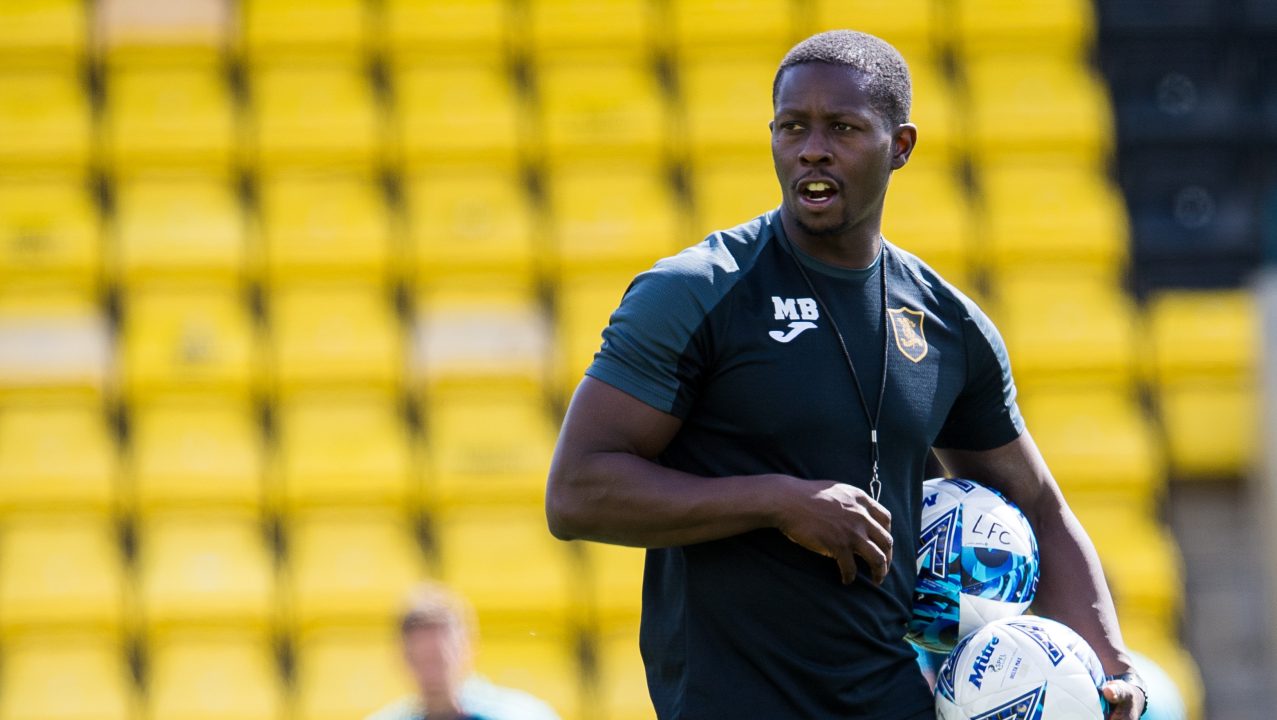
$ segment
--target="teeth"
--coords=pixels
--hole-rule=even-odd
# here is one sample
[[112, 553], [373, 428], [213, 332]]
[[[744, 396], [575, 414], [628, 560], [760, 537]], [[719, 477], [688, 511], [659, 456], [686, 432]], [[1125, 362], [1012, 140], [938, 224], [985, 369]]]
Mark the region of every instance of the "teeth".
[[811, 192], [822, 192], [831, 189], [827, 183], [818, 181], [818, 182], [807, 183], [807, 190]]

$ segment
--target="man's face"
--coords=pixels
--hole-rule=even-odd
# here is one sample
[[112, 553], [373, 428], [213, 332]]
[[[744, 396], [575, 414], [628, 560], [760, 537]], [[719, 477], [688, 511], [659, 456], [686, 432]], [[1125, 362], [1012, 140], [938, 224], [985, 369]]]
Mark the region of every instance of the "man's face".
[[870, 104], [864, 75], [850, 68], [822, 63], [805, 63], [785, 69], [778, 88], [772, 131], [772, 155], [783, 194], [783, 209], [805, 233], [814, 236], [834, 236], [844, 232], [880, 211], [891, 171], [903, 165], [912, 147], [913, 130], [902, 131], [888, 123]]
[[405, 659], [419, 689], [424, 696], [436, 696], [449, 694], [459, 688], [469, 669], [469, 646], [462, 630], [448, 625], [434, 625], [410, 629], [403, 637]]

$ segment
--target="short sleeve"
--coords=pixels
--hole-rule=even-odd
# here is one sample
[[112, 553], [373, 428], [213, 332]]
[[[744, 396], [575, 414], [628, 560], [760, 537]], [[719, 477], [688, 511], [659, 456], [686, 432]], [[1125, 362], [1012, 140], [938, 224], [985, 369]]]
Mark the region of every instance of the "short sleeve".
[[963, 341], [966, 360], [965, 381], [934, 443], [934, 447], [980, 451], [999, 447], [1017, 438], [1025, 428], [1016, 401], [1016, 390], [1004, 341], [989, 318], [969, 299], [958, 296], [962, 312]]
[[686, 416], [696, 395], [696, 388], [704, 362], [699, 346], [694, 340], [713, 304], [713, 297], [697, 284], [698, 278], [674, 267], [658, 265], [653, 270], [640, 274], [629, 287], [603, 334], [603, 344], [585, 374], [619, 389], [658, 410], [681, 418]]

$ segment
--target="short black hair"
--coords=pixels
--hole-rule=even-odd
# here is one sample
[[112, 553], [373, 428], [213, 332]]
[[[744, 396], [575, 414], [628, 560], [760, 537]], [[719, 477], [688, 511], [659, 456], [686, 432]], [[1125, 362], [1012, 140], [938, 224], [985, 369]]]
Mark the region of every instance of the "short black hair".
[[821, 63], [851, 68], [863, 74], [869, 83], [870, 105], [892, 125], [900, 125], [908, 122], [911, 105], [911, 80], [907, 64], [897, 49], [882, 39], [866, 33], [849, 30], [833, 30], [814, 35], [800, 42], [789, 51], [781, 62], [774, 79], [772, 101], [775, 106], [782, 77], [785, 70], [798, 64]]

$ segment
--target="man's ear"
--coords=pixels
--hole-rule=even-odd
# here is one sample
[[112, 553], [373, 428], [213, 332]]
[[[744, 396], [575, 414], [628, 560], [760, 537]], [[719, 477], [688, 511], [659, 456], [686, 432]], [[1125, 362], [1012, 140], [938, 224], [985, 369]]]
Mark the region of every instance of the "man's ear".
[[897, 170], [903, 167], [909, 160], [917, 141], [917, 127], [911, 123], [905, 123], [896, 127], [893, 133], [892, 144], [892, 169]]

